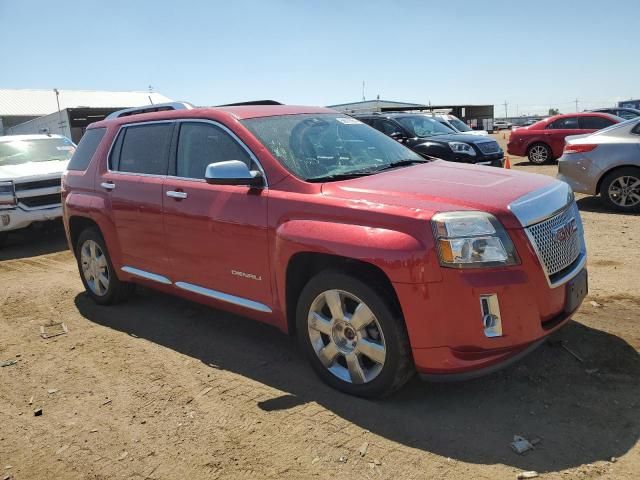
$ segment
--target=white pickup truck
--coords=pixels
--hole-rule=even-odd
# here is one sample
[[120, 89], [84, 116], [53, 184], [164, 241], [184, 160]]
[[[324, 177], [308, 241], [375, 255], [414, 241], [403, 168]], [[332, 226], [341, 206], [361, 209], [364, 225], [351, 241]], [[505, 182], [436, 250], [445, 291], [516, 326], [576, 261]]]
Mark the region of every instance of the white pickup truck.
[[6, 240], [9, 231], [25, 228], [35, 222], [53, 220], [62, 216], [61, 197], [61, 177], [75, 149], [75, 145], [68, 138], [58, 135], [14, 135], [12, 136], [0, 136], [0, 248]]

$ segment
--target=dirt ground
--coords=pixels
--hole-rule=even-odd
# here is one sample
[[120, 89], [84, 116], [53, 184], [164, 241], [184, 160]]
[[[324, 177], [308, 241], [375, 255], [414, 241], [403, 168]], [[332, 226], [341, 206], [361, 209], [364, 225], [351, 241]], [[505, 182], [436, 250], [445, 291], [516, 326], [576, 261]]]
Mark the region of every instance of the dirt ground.
[[[536, 470], [542, 478], [629, 479], [640, 477], [640, 355], [640, 218], [606, 212], [596, 198], [579, 198], [589, 248], [590, 294], [575, 318], [552, 339], [520, 363], [491, 376], [463, 383], [430, 384], [414, 380], [396, 395], [376, 402], [345, 396], [321, 384], [304, 361], [293, 340], [265, 325], [142, 288], [130, 302], [114, 307], [98, 307], [86, 297], [59, 225], [17, 234], [0, 253], [0, 361], [17, 360], [16, 364], [0, 368], [0, 479], [210, 479], [227, 478], [514, 479], [522, 470]], [[40, 326], [50, 321], [65, 321], [69, 333], [47, 340], [40, 338]], [[540, 439], [533, 450], [519, 456], [509, 448], [514, 435]], [[519, 158], [511, 158], [514, 169], [555, 175], [556, 165], [536, 167]], [[560, 339], [580, 360], [558, 344]], [[36, 408], [43, 408], [42, 416], [33, 416]]]

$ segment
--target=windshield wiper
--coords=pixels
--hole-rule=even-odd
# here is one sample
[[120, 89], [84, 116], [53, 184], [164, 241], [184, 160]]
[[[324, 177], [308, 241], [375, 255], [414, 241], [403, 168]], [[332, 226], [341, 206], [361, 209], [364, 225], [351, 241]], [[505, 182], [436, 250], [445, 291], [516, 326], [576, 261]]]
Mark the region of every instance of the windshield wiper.
[[324, 176], [307, 178], [306, 181], [311, 182], [316, 182], [335, 181], [356, 178], [363, 176], [369, 175], [376, 172], [378, 170], [367, 170], [363, 171], [359, 171], [328, 175]]
[[394, 168], [412, 165], [418, 163], [427, 163], [430, 161], [426, 159], [403, 159], [389, 164], [385, 166], [379, 168], [375, 170], [377, 172], [387, 170]]

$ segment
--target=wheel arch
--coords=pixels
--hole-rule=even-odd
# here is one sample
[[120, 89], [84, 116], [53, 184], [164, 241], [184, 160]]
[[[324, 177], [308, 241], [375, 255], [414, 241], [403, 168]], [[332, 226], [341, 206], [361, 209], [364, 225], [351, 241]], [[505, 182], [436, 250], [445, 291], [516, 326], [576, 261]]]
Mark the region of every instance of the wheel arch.
[[626, 168], [632, 168], [636, 169], [640, 172], [640, 165], [628, 164], [619, 164], [610, 168], [601, 174], [596, 186], [596, 194], [601, 194], [601, 187], [603, 182], [606, 177], [615, 171], [619, 169]]
[[102, 233], [100, 227], [97, 222], [93, 219], [89, 217], [77, 215], [74, 215], [69, 218], [69, 238], [73, 253], [75, 254], [76, 249], [78, 240], [81, 232], [89, 228], [95, 228]]
[[308, 251], [303, 251], [293, 255], [287, 264], [285, 276], [285, 312], [288, 332], [293, 335], [296, 330], [296, 312], [298, 299], [302, 290], [312, 277], [323, 271], [336, 271], [353, 276], [366, 283], [388, 299], [389, 306], [401, 315], [402, 311], [398, 297], [390, 279], [382, 269], [371, 263], [338, 255]]

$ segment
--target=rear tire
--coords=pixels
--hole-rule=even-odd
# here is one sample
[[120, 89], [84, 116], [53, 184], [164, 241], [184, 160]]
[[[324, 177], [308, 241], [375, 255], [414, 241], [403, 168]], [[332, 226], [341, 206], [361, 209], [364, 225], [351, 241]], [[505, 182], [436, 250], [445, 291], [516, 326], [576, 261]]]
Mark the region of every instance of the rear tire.
[[527, 156], [530, 162], [537, 165], [542, 165], [553, 159], [552, 158], [552, 152], [549, 146], [543, 143], [535, 143], [529, 147], [527, 152]]
[[324, 271], [312, 278], [304, 288], [299, 298], [296, 315], [298, 340], [312, 367], [320, 378], [333, 388], [352, 395], [369, 398], [385, 396], [397, 390], [409, 380], [415, 371], [407, 334], [402, 316], [382, 292], [376, 291], [357, 278], [346, 274], [332, 271]]
[[130, 297], [135, 289], [135, 284], [123, 282], [118, 279], [112, 264], [104, 239], [98, 230], [94, 228], [88, 228], [80, 233], [75, 252], [80, 275], [87, 293], [95, 302], [101, 305], [107, 305], [119, 303]]
[[604, 178], [601, 185], [600, 192], [602, 201], [610, 208], [620, 212], [635, 213], [640, 212], [640, 168], [632, 167], [623, 167], [615, 170], [607, 174]]

